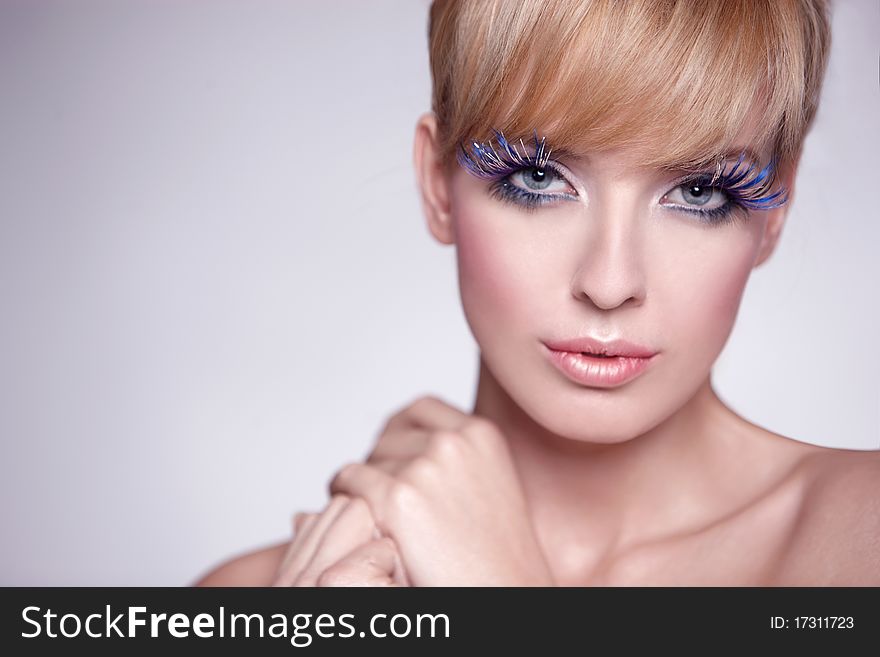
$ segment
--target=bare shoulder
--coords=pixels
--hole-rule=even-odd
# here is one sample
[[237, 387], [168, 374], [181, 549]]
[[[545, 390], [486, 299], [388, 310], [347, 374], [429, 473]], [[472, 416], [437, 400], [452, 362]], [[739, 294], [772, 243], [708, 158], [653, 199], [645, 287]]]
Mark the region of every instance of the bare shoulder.
[[803, 491], [799, 511], [780, 563], [779, 578], [782, 584], [799, 585], [852, 586], [880, 585], [880, 451], [866, 451], [822, 448], [810, 451], [798, 466]]
[[865, 451], [841, 449], [824, 449], [804, 459], [801, 468], [806, 481], [805, 492], [804, 519], [820, 522], [859, 523], [880, 521], [880, 450]]
[[245, 587], [249, 586], [264, 587], [272, 584], [286, 550], [289, 545], [289, 541], [285, 541], [239, 555], [231, 558], [218, 565], [196, 581], [193, 585], [199, 587]]

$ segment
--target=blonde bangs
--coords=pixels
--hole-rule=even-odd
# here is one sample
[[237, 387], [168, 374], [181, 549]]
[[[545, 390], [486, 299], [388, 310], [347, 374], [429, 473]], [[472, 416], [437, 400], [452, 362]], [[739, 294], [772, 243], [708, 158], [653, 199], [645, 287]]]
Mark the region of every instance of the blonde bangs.
[[[430, 48], [433, 83], [432, 107], [440, 122], [440, 156], [449, 163], [462, 142], [491, 139], [496, 128], [510, 138], [530, 138], [535, 130], [554, 150], [581, 153], [624, 147], [636, 149], [645, 167], [698, 168], [745, 145], [758, 152], [769, 146], [782, 164], [797, 157], [816, 110], [830, 41], [826, 3], [822, 0], [754, 0], [707, 2], [703, 0], [546, 0], [542, 2], [435, 0], [431, 9]], [[754, 126], [749, 144], [736, 143], [746, 124]]]

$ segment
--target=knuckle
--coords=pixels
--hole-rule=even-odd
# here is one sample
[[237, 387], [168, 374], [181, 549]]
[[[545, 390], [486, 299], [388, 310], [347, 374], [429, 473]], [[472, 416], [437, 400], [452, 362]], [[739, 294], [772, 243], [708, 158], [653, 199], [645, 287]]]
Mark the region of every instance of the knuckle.
[[399, 426], [406, 425], [408, 422], [409, 416], [413, 410], [419, 410], [424, 406], [432, 404], [437, 401], [433, 395], [427, 394], [422, 394], [412, 399], [403, 405], [385, 421], [380, 436], [388, 432], [394, 430]]
[[398, 518], [412, 512], [416, 505], [417, 495], [417, 489], [410, 482], [400, 479], [396, 479], [391, 485], [388, 491], [388, 498], [387, 500], [390, 518]]
[[349, 505], [352, 514], [359, 515], [365, 515], [369, 514], [369, 506], [365, 499], [361, 497], [357, 496], [351, 499]]
[[460, 432], [449, 429], [438, 429], [430, 433], [429, 442], [437, 445], [452, 444], [458, 444], [462, 441], [464, 437]]
[[345, 586], [350, 580], [350, 575], [347, 568], [338, 565], [334, 565], [326, 569], [317, 577], [316, 584], [317, 587], [334, 587]]
[[477, 439], [484, 442], [497, 442], [503, 439], [502, 433], [496, 424], [487, 418], [475, 416], [467, 421], [464, 430]]
[[[335, 489], [336, 487], [349, 479], [358, 465], [359, 464], [353, 462], [344, 464], [336, 473], [331, 481], [330, 488]], [[335, 495], [344, 495], [341, 493], [335, 493]]]
[[437, 397], [431, 394], [422, 394], [415, 398], [408, 406], [408, 408], [419, 408], [432, 405], [438, 401]]
[[373, 524], [373, 519], [371, 510], [366, 500], [361, 497], [355, 497], [351, 499], [348, 507], [348, 511], [354, 519], [363, 525]]
[[445, 429], [440, 429], [431, 433], [428, 438], [428, 452], [439, 457], [443, 457], [452, 456], [458, 453], [464, 445], [464, 436], [460, 433], [456, 431]]
[[380, 549], [385, 550], [389, 552], [396, 553], [397, 549], [396, 543], [392, 537], [386, 535], [376, 540], [379, 545]]
[[480, 416], [470, 416], [465, 423], [465, 427], [475, 433], [479, 433], [490, 432], [494, 430], [495, 426], [493, 422], [487, 418]]
[[378, 435], [381, 436], [396, 429], [398, 425], [405, 421], [405, 415], [406, 409], [400, 409], [388, 417], [384, 422]]
[[350, 499], [350, 498], [346, 493], [334, 492], [331, 497], [328, 503], [321, 512], [322, 515], [346, 505]]
[[434, 460], [428, 455], [420, 455], [411, 459], [406, 468], [404, 473], [405, 479], [402, 483], [409, 485], [409, 483], [417, 484], [418, 482], [425, 481], [433, 477], [437, 470], [437, 466]]
[[383, 557], [387, 558], [389, 556], [399, 558], [399, 555], [397, 551], [397, 543], [394, 542], [394, 539], [389, 536], [384, 536], [373, 540], [376, 547], [376, 553], [372, 556], [371, 561], [372, 565], [377, 566], [381, 563]]

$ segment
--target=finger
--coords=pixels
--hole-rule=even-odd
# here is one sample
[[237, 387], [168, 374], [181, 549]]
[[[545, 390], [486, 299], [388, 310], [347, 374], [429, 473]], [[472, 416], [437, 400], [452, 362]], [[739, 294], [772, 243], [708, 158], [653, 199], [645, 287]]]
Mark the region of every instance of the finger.
[[375, 461], [372, 458], [367, 461], [370, 465], [394, 477], [409, 463], [410, 459], [402, 458], [388, 458]]
[[404, 567], [402, 559], [396, 543], [390, 537], [386, 537], [392, 541], [393, 548], [394, 562], [391, 576], [396, 585], [410, 587], [411, 583], [409, 576]]
[[350, 499], [348, 495], [340, 494], [331, 497], [330, 501], [324, 511], [312, 518], [308, 518], [304, 521], [302, 533], [295, 538], [280, 568], [273, 586], [290, 586], [302, 570], [312, 558], [325, 531], [330, 525], [338, 514], [344, 509]]
[[311, 528], [317, 520], [319, 513], [313, 513], [299, 512], [295, 514], [293, 521], [293, 528], [292, 539], [288, 548], [282, 561], [282, 566], [288, 563], [293, 554], [302, 544], [304, 540], [304, 536]]
[[416, 400], [403, 410], [402, 416], [410, 426], [426, 429], [434, 429], [457, 430], [463, 426], [472, 416], [444, 401], [435, 396], [427, 395]]
[[385, 505], [391, 486], [397, 480], [392, 476], [380, 468], [367, 464], [354, 462], [343, 467], [334, 477], [330, 484], [330, 489], [335, 493], [344, 494], [354, 497], [361, 497], [367, 502], [377, 527], [385, 533], [390, 535], [384, 513]]
[[320, 574], [317, 585], [323, 587], [342, 587], [363, 586], [367, 587], [402, 586], [401, 582], [395, 578], [398, 559], [396, 549], [392, 540], [388, 536], [366, 542], [353, 550]]
[[310, 513], [308, 514], [297, 514], [294, 520], [294, 530], [293, 537], [282, 559], [272, 586], [289, 586], [291, 581], [285, 574], [290, 572], [291, 565], [292, 561], [304, 543], [306, 537], [320, 516], [320, 513]]
[[378, 438], [376, 445], [366, 460], [369, 463], [389, 458], [409, 459], [424, 451], [431, 432], [438, 430], [457, 430], [467, 425], [472, 416], [433, 396], [423, 396], [397, 412], [388, 419]]
[[373, 533], [376, 527], [366, 502], [360, 498], [353, 498], [348, 503], [344, 510], [340, 512], [324, 534], [312, 558], [294, 581], [293, 586], [316, 586], [318, 577], [328, 568], [341, 559], [355, 547], [368, 542], [373, 538]]
[[422, 428], [398, 428], [392, 430], [388, 430], [379, 437], [375, 447], [368, 457], [366, 462], [371, 463], [389, 459], [403, 459], [408, 460], [416, 456], [424, 451], [428, 441], [430, 432]]
[[295, 537], [303, 531], [303, 527], [308, 519], [314, 518], [319, 514], [304, 512], [299, 512], [295, 514], [293, 521], [293, 536]]

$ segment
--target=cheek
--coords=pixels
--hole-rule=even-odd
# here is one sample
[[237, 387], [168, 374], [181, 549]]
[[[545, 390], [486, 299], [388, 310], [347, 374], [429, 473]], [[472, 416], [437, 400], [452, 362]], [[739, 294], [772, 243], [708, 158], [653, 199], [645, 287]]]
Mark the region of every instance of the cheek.
[[460, 204], [454, 211], [459, 287], [464, 311], [478, 339], [513, 329], [527, 329], [535, 319], [534, 301], [542, 297], [541, 285], [548, 277], [548, 263], [542, 261], [534, 247], [535, 241], [520, 233], [520, 227], [502, 210], [488, 206], [484, 203]]
[[[644, 243], [640, 262], [647, 292], [644, 305], [631, 312], [612, 313], [622, 329], [641, 336], [665, 352], [664, 365], [627, 388], [611, 394], [578, 394], [547, 366], [537, 350], [530, 357], [527, 346], [554, 324], [573, 326], [586, 308], [573, 302], [568, 293], [558, 287], [570, 278], [577, 263], [575, 255], [562, 253], [572, 240], [560, 237], [561, 226], [573, 226], [583, 219], [558, 216], [551, 222], [545, 213], [546, 225], [528, 221], [464, 188], [452, 197], [460, 296], [466, 319], [487, 363], [512, 398], [535, 420], [555, 432], [582, 440], [619, 441], [649, 429], [684, 403], [702, 382], [730, 334], [753, 263], [760, 235], [754, 227], [736, 227], [708, 233], [686, 223], [661, 225]], [[590, 416], [589, 431], [582, 419]], [[571, 411], [580, 406], [584, 415]]]
[[512, 305], [517, 295], [518, 284], [515, 278], [510, 275], [511, 270], [510, 263], [516, 259], [516, 254], [506, 245], [493, 238], [489, 230], [480, 224], [478, 214], [465, 209], [457, 213], [454, 218], [456, 225], [456, 253], [458, 262], [459, 284], [463, 302], [469, 307], [486, 303], [503, 306]]
[[660, 303], [673, 341], [687, 349], [693, 356], [702, 360], [712, 361], [723, 347], [733, 327], [754, 260], [757, 247], [754, 230], [731, 231], [717, 239], [706, 240], [689, 251], [690, 255], [676, 260], [667, 272], [668, 279], [664, 285], [664, 300]]

